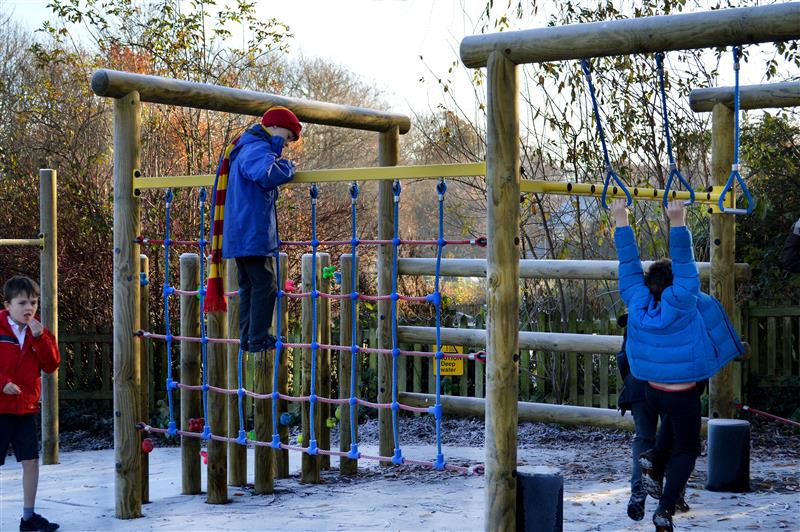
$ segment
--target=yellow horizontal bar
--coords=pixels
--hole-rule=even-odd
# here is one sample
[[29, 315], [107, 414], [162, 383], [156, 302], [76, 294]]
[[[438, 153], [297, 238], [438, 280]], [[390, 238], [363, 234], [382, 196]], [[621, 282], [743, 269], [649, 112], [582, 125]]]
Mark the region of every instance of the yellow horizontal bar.
[[35, 246], [44, 247], [44, 238], [34, 238], [32, 239], [0, 239], [0, 246]]
[[[557, 182], [540, 180], [522, 180], [520, 186], [521, 193], [540, 193], [558, 195], [589, 196], [601, 197], [603, 188], [602, 184]], [[652, 201], [662, 201], [664, 190], [651, 188], [629, 187], [629, 192], [634, 199]], [[722, 187], [716, 187], [712, 192], [700, 191], [695, 191], [695, 203], [715, 205], [718, 203]], [[624, 192], [616, 187], [610, 186], [607, 193], [607, 199], [626, 198]], [[672, 199], [687, 200], [691, 197], [688, 191], [671, 190], [670, 195]]]
[[[401, 166], [314, 170], [297, 172], [291, 183], [312, 183], [380, 180], [438, 178], [445, 177], [485, 176], [486, 168], [485, 162], [475, 163]], [[214, 185], [215, 175], [197, 175], [195, 176], [133, 177], [133, 189], [194, 187]]]

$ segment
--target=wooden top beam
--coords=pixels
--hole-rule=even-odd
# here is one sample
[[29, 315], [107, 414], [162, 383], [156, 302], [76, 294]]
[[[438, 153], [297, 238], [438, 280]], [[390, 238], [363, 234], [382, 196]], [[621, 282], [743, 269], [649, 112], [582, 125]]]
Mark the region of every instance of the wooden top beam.
[[468, 36], [463, 39], [460, 46], [461, 61], [468, 67], [475, 68], [485, 67], [490, 54], [496, 50], [502, 52], [505, 57], [516, 64], [522, 64], [618, 55], [638, 54], [771, 42], [800, 39], [800, 2], [693, 13], [636, 18]]
[[[799, 107], [800, 103], [800, 82], [783, 82], [777, 83], [740, 86], [740, 110], [754, 109]], [[716, 103], [722, 103], [732, 109], [734, 105], [734, 87], [728, 86], [726, 87], [719, 87], [696, 89], [691, 91], [689, 96], [690, 108], [695, 112], [710, 112]]]
[[302, 122], [381, 132], [387, 131], [396, 126], [402, 135], [410, 130], [410, 120], [408, 116], [376, 110], [309, 100], [304, 100], [246, 90], [113, 70], [98, 70], [93, 74], [91, 82], [92, 89], [97, 96], [120, 98], [137, 90], [142, 102], [147, 102], [233, 113], [260, 117], [269, 107], [277, 105], [284, 106], [292, 110]]

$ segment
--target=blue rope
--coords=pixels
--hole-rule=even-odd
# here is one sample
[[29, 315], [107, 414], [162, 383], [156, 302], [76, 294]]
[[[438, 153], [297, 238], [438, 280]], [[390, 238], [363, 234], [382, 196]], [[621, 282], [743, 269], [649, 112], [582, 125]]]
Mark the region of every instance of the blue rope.
[[442, 355], [441, 328], [441, 307], [440, 272], [443, 248], [446, 242], [444, 238], [444, 195], [446, 191], [446, 182], [440, 178], [437, 188], [439, 203], [439, 228], [434, 287], [434, 300], [436, 315], [436, 397], [433, 412], [435, 417], [436, 429], [437, 455], [435, 465], [436, 469], [443, 470], [445, 466], [445, 460], [442, 452], [441, 431], [442, 410], [441, 395], [441, 363]]
[[241, 445], [246, 445], [247, 441], [244, 416], [243, 399], [245, 394], [245, 390], [243, 386], [243, 351], [240, 346], [238, 351], [237, 364], [238, 389], [237, 392], [238, 405], [239, 423], [239, 430], [236, 442]]
[[695, 191], [677, 168], [673, 152], [668, 115], [665, 87], [665, 80], [663, 63], [664, 59], [664, 54], [660, 52], [655, 55], [659, 80], [663, 122], [665, 134], [667, 151], [669, 159], [669, 173], [665, 188], [662, 203], [666, 209], [669, 199], [669, 193], [673, 180], [676, 179], [689, 191], [690, 195], [689, 201], [684, 202], [684, 205], [690, 205], [694, 203], [695, 199]]
[[625, 194], [627, 199], [627, 205], [630, 206], [633, 200], [631, 195], [626, 186], [614, 170], [611, 163], [603, 130], [599, 108], [597, 101], [589, 63], [588, 59], [582, 59], [581, 64], [583, 72], [587, 81], [590, 93], [599, 136], [601, 142], [606, 173], [601, 198], [602, 207], [607, 210], [609, 209], [606, 199], [607, 195], [607, 191], [611, 181], [613, 180]]
[[[279, 432], [279, 418], [278, 414], [280, 357], [283, 344], [281, 335], [282, 327], [282, 301], [285, 294], [283, 286], [278, 286], [276, 297], [276, 338], [273, 373], [272, 402], [272, 423], [273, 431], [272, 440], [269, 446], [275, 449], [279, 449], [281, 444]], [[276, 278], [279, 282], [281, 278], [280, 261], [280, 239], [278, 242], [278, 249], [275, 254], [275, 266]], [[299, 372], [295, 372], [296, 379]]]
[[311, 378], [309, 400], [309, 428], [310, 438], [309, 445], [306, 451], [308, 455], [314, 455], [318, 454], [318, 450], [315, 435], [315, 404], [317, 400], [316, 391], [316, 367], [317, 353], [319, 346], [317, 339], [317, 318], [318, 300], [319, 294], [317, 290], [317, 250], [319, 243], [317, 236], [317, 205], [318, 189], [316, 184], [313, 184], [310, 189], [312, 220], [312, 265], [311, 269], [312, 287], [311, 293], [312, 313], [311, 364]]
[[397, 302], [399, 298], [397, 291], [397, 273], [398, 249], [400, 244], [399, 231], [399, 206], [401, 190], [400, 182], [395, 180], [392, 187], [393, 193], [393, 220], [394, 234], [392, 242], [392, 275], [391, 310], [392, 323], [391, 327], [392, 335], [392, 401], [391, 405], [393, 424], [393, 435], [395, 448], [392, 463], [400, 465], [404, 463], [399, 440], [399, 423], [398, 380], [398, 366], [400, 350], [398, 346], [397, 329]]
[[[752, 197], [739, 171], [740, 131], [739, 122], [740, 100], [739, 75], [740, 66], [739, 61], [741, 53], [741, 48], [737, 46], [733, 48], [734, 67], [735, 77], [734, 102], [734, 158], [730, 175], [720, 195], [718, 202], [718, 207], [722, 213], [731, 214], [751, 214], [755, 206], [755, 201]], [[743, 209], [735, 208], [725, 208], [724, 203], [724, 199], [727, 194], [733, 187], [734, 181], [738, 182], [745, 197], [747, 204], [747, 208]]]
[[[206, 292], [204, 283], [205, 275], [205, 262], [206, 260], [205, 245], [209, 242], [205, 240], [205, 202], [207, 197], [205, 188], [202, 188], [199, 196], [200, 210], [199, 240], [200, 276], [201, 282], [198, 290], [199, 302], [201, 313], [200, 325], [202, 377], [202, 397], [204, 413], [204, 425], [201, 438], [208, 441], [211, 437], [211, 429], [209, 421], [208, 402], [208, 392], [209, 388], [208, 381], [207, 358], [208, 338], [207, 334], [205, 317], [203, 313]], [[213, 224], [214, 198], [212, 198], [212, 203], [209, 234], [210, 238], [213, 238]], [[216, 190], [216, 182], [213, 189]]]
[[170, 237], [171, 215], [171, 206], [173, 199], [173, 194], [172, 189], [168, 189], [165, 194], [165, 222], [166, 226], [164, 244], [164, 275], [163, 298], [165, 321], [165, 329], [167, 360], [167, 370], [166, 387], [167, 391], [169, 412], [168, 435], [173, 436], [177, 434], [176, 423], [174, 417], [173, 390], [177, 387], [177, 383], [173, 382], [172, 375], [172, 338], [170, 321], [169, 304], [169, 296], [174, 293], [174, 288], [169, 285], [169, 269], [170, 249], [171, 241]]
[[350, 187], [351, 203], [351, 227], [352, 231], [351, 242], [351, 287], [352, 291], [350, 295], [351, 325], [351, 366], [349, 407], [350, 405], [350, 419], [351, 447], [347, 457], [357, 460], [360, 456], [358, 448], [356, 432], [357, 422], [357, 389], [356, 384], [358, 361], [357, 324], [357, 307], [358, 301], [357, 278], [357, 248], [358, 244], [357, 233], [357, 200], [359, 193], [359, 188], [356, 182], [352, 182]]

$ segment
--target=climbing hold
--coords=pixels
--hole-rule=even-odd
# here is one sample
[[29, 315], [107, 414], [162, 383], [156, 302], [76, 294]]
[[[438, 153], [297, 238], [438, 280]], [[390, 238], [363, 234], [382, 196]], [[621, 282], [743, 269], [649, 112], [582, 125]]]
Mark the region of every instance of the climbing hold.
[[325, 266], [327, 267], [323, 267], [323, 271], [322, 275], [323, 279], [330, 279], [334, 278], [334, 274], [336, 270], [336, 266]]
[[329, 428], [334, 428], [337, 424], [337, 419], [334, 417], [330, 417], [326, 419], [326, 426]]
[[199, 453], [203, 460], [203, 464], [208, 464], [208, 454], [206, 450], [201, 450], [200, 453]]
[[296, 286], [294, 281], [289, 279], [287, 279], [284, 284], [284, 291], [289, 293], [293, 293], [296, 289]]
[[338, 406], [335, 411], [335, 418], [338, 420], [342, 419], [341, 418], [341, 406]]
[[256, 431], [252, 430], [247, 433], [248, 440], [255, 441], [256, 437], [255, 436], [255, 432]]
[[142, 440], [141, 447], [143, 452], [147, 454], [148, 454], [153, 451], [154, 447], [155, 447], [153, 442], [150, 438], [146, 438]]
[[297, 443], [300, 445], [302, 445], [303, 441], [303, 436], [302, 434], [298, 434], [297, 439]]

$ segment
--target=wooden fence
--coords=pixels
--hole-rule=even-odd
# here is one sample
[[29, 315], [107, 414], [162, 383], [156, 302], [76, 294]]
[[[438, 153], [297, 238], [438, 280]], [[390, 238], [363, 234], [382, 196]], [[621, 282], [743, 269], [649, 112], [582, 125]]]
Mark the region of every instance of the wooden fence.
[[[519, 355], [520, 365], [519, 400], [608, 408], [616, 406], [617, 397], [622, 385], [614, 355], [522, 350]], [[737, 397], [747, 394], [748, 385], [756, 381], [779, 384], [786, 378], [800, 376], [800, 308], [751, 305], [734, 318], [744, 339], [751, 343], [752, 355], [748, 363], [737, 365]], [[110, 411], [112, 398], [112, 337], [110, 331], [87, 331], [79, 333], [64, 332], [59, 339], [62, 357], [60, 398], [65, 401], [82, 400], [99, 402]], [[522, 330], [546, 331], [591, 334], [622, 334], [615, 320], [606, 313], [580, 318], [574, 310], [563, 320], [558, 312], [550, 314], [540, 313], [534, 323], [521, 326]], [[436, 393], [433, 359], [419, 357], [401, 357], [398, 372], [398, 391]], [[481, 362], [464, 361], [464, 376], [442, 376], [442, 393], [447, 395], [483, 397], [485, 390], [485, 367]], [[143, 341], [143, 353], [150, 361], [150, 381], [151, 413], [159, 408], [158, 402], [165, 399], [166, 364], [165, 343], [157, 341]], [[371, 400], [376, 400], [377, 357], [362, 357], [360, 395]], [[374, 327], [360, 331], [360, 345], [372, 347], [377, 345], [376, 331]], [[418, 351], [435, 351], [435, 345], [401, 345], [402, 349]], [[174, 378], [179, 379], [179, 346], [173, 346]], [[289, 382], [295, 395], [299, 395], [299, 380], [290, 373]], [[334, 362], [332, 390], [337, 390], [338, 373]], [[246, 372], [246, 387], [252, 389], [252, 370]], [[478, 317], [473, 324], [473, 328], [485, 328]], [[296, 334], [290, 334], [289, 342], [300, 342]], [[291, 369], [294, 352], [287, 350]], [[333, 361], [337, 360], [339, 353], [333, 353]], [[464, 318], [460, 326], [467, 327]]]

